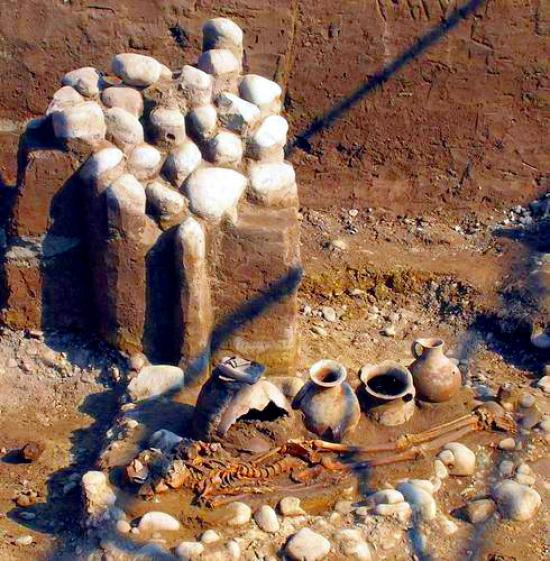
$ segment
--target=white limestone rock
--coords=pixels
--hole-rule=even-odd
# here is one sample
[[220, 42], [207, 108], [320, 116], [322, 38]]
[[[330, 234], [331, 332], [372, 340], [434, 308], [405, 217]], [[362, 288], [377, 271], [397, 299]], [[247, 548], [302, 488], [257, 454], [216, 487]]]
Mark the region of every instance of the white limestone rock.
[[257, 129], [248, 140], [248, 153], [252, 158], [266, 162], [275, 161], [281, 161], [285, 158], [283, 150], [286, 143], [288, 130], [288, 122], [282, 117], [275, 114], [264, 119]]
[[176, 188], [180, 188], [189, 175], [201, 165], [202, 161], [201, 150], [191, 140], [187, 140], [182, 144], [174, 148], [168, 155], [163, 167], [163, 174]]
[[173, 76], [173, 73], [171, 69], [165, 65], [161, 63], [160, 62], [160, 66], [161, 70], [159, 79], [164, 80], [172, 80]]
[[185, 65], [182, 70], [181, 75], [178, 81], [178, 86], [192, 106], [200, 106], [210, 104], [212, 99], [213, 79], [211, 75], [199, 69], [189, 65]]
[[235, 540], [230, 540], [226, 545], [226, 550], [230, 560], [233, 561], [237, 561], [240, 559], [241, 555], [241, 549], [239, 543]]
[[201, 536], [201, 542], [204, 544], [208, 544], [218, 542], [221, 538], [219, 534], [215, 531], [211, 529], [207, 529]]
[[401, 492], [405, 499], [411, 506], [416, 513], [424, 520], [430, 520], [435, 518], [437, 509], [435, 501], [429, 491], [425, 488], [409, 481], [406, 481], [398, 486], [398, 490]]
[[246, 188], [247, 180], [242, 174], [230, 169], [213, 167], [211, 168], [200, 168], [191, 174], [185, 185], [185, 190], [190, 201], [191, 210], [203, 218], [214, 220], [220, 220], [225, 214], [235, 210], [238, 203]]
[[238, 73], [240, 69], [240, 62], [230, 50], [226, 49], [212, 49], [202, 53], [199, 59], [198, 64], [199, 69], [214, 76], [218, 76]]
[[107, 127], [107, 134], [114, 144], [118, 146], [124, 151], [128, 151], [135, 146], [144, 143], [144, 132], [143, 127], [138, 118], [120, 107], [113, 107], [105, 111], [105, 119]]
[[299, 498], [290, 496], [282, 498], [279, 502], [278, 509], [282, 516], [289, 517], [302, 516], [307, 513], [301, 508], [301, 503]]
[[226, 509], [227, 523], [230, 526], [241, 526], [248, 523], [251, 518], [252, 512], [250, 508], [247, 504], [240, 502], [236, 501], [228, 505]]
[[90, 101], [86, 101], [78, 104], [66, 106], [62, 110], [52, 112], [52, 122], [54, 133], [57, 138], [68, 140], [77, 139], [93, 144], [105, 138], [107, 129], [103, 112], [100, 106], [96, 102]]
[[326, 557], [329, 553], [331, 548], [330, 542], [323, 536], [307, 528], [302, 528], [289, 539], [285, 547], [285, 554], [293, 561], [320, 561]]
[[179, 521], [172, 516], [166, 513], [158, 511], [151, 511], [143, 515], [138, 526], [140, 532], [146, 532], [150, 533], [152, 532], [175, 531], [179, 530], [181, 525], [180, 525]]
[[129, 172], [135, 176], [139, 180], [148, 180], [158, 175], [163, 163], [163, 155], [154, 146], [144, 143], [133, 148], [129, 155], [127, 164]]
[[160, 429], [153, 433], [150, 438], [148, 443], [150, 448], [155, 448], [168, 453], [172, 451], [183, 439], [182, 437], [166, 429]]
[[110, 508], [114, 506], [116, 501], [116, 496], [109, 483], [107, 476], [103, 472], [97, 471], [88, 471], [83, 476], [81, 482], [85, 509], [87, 517], [87, 525], [94, 525], [104, 519]]
[[268, 533], [275, 533], [279, 531], [280, 527], [279, 521], [276, 513], [274, 509], [267, 505], [262, 505], [255, 511], [254, 515], [254, 519], [259, 527], [264, 531]]
[[208, 142], [208, 157], [210, 161], [217, 165], [237, 165], [241, 161], [243, 154], [243, 148], [241, 138], [236, 134], [226, 131], [221, 131]]
[[263, 115], [280, 112], [282, 107], [282, 88], [276, 83], [258, 75], [250, 74], [243, 77], [239, 86], [239, 93], [242, 98], [258, 106]]
[[242, 134], [246, 134], [259, 122], [261, 114], [259, 108], [255, 105], [229, 92], [222, 92], [216, 99], [216, 103], [218, 110], [218, 116], [221, 124], [228, 129]]
[[443, 446], [443, 451], [451, 452], [452, 458], [447, 454], [440, 453], [438, 457], [445, 465], [451, 475], [460, 476], [469, 476], [474, 474], [476, 465], [476, 458], [475, 453], [471, 451], [468, 447], [458, 442], [452, 442]]
[[161, 144], [167, 146], [177, 146], [185, 142], [186, 138], [185, 116], [177, 109], [162, 107], [158, 107], [150, 113], [150, 123], [154, 129], [156, 141]]
[[118, 107], [124, 110], [138, 118], [143, 114], [144, 104], [143, 98], [140, 92], [133, 88], [125, 86], [113, 86], [105, 89], [101, 95], [101, 99], [104, 105], [108, 108]]
[[372, 558], [369, 546], [363, 538], [360, 532], [356, 529], [342, 529], [335, 533], [334, 539], [338, 545], [341, 552], [346, 560], [355, 561], [370, 561]]
[[204, 545], [199, 542], [181, 542], [175, 549], [175, 553], [177, 557], [180, 561], [194, 561], [200, 558], [201, 555], [204, 551]]
[[412, 510], [411, 505], [407, 502], [401, 502], [394, 504], [387, 504], [381, 503], [376, 505], [373, 511], [375, 515], [391, 517], [394, 517], [403, 522], [405, 522], [409, 520], [412, 514]]
[[[101, 177], [109, 175], [112, 181], [118, 176], [122, 174], [124, 163], [124, 154], [120, 149], [114, 146], [108, 146], [99, 150], [92, 154], [81, 168], [79, 172], [80, 177], [87, 183], [96, 181]], [[115, 170], [119, 171], [117, 176], [112, 175]]]
[[146, 188], [147, 203], [152, 209], [154, 214], [166, 220], [179, 215], [185, 210], [187, 205], [186, 200], [181, 194], [158, 179], [149, 183]]
[[112, 182], [106, 191], [107, 213], [110, 224], [114, 226], [120, 225], [120, 215], [122, 211], [129, 214], [145, 214], [146, 206], [146, 197], [144, 187], [133, 175], [127, 173], [122, 175]]
[[77, 92], [86, 97], [93, 97], [98, 95], [100, 91], [100, 86], [101, 76], [95, 68], [91, 67], [84, 67], [69, 72], [65, 74], [62, 80], [62, 84], [65, 86], [72, 86]]
[[192, 260], [204, 260], [206, 253], [206, 240], [204, 231], [200, 223], [192, 217], [189, 217], [181, 224], [177, 231], [177, 235], [182, 246], [185, 250], [187, 256]]
[[203, 37], [203, 51], [207, 51], [213, 49], [227, 49], [233, 52], [237, 59], [241, 60], [243, 49], [243, 31], [237, 24], [229, 19], [220, 17], [209, 20], [202, 27]]
[[383, 489], [372, 494], [367, 497], [367, 503], [371, 505], [386, 504], [396, 504], [404, 502], [404, 498], [402, 494], [398, 491], [394, 489]]
[[279, 206], [293, 204], [297, 204], [298, 200], [297, 195], [297, 187], [295, 179], [295, 173], [292, 165], [285, 163], [260, 163], [251, 165], [249, 170], [250, 186], [250, 192], [254, 200], [266, 206]]
[[161, 64], [153, 58], [148, 56], [132, 53], [121, 53], [112, 58], [111, 66], [113, 73], [122, 79], [127, 85], [146, 87], [158, 81], [162, 71]]
[[217, 133], [218, 127], [218, 116], [215, 107], [212, 105], [204, 105], [191, 110], [188, 115], [190, 127], [193, 134], [201, 140], [206, 140], [212, 138]]
[[171, 365], [151, 365], [143, 368], [136, 377], [132, 379], [128, 385], [128, 393], [132, 401], [136, 401], [153, 398], [173, 390], [176, 390], [182, 387], [184, 383], [184, 373], [182, 369]]
[[55, 112], [64, 110], [64, 108], [73, 106], [81, 103], [85, 101], [83, 96], [78, 93], [72, 86], [64, 86], [55, 92], [49, 105], [46, 111], [46, 115], [49, 115]]
[[542, 502], [539, 493], [530, 487], [508, 479], [497, 484], [492, 491], [492, 495], [496, 502], [499, 512], [506, 518], [519, 521], [523, 521], [531, 519], [535, 514], [539, 508]]

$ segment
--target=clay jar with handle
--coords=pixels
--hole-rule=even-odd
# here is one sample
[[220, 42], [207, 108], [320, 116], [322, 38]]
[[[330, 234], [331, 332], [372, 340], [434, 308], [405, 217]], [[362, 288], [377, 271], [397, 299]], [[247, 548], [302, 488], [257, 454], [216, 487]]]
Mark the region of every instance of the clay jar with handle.
[[418, 396], [422, 400], [439, 403], [449, 400], [459, 391], [462, 381], [460, 371], [453, 361], [444, 355], [443, 351], [444, 343], [442, 339], [434, 337], [435, 338], [421, 338], [413, 341], [411, 351], [416, 360], [409, 367]]
[[323, 438], [339, 441], [357, 425], [361, 414], [358, 400], [351, 386], [346, 382], [347, 372], [344, 366], [334, 360], [321, 360], [312, 365], [309, 373], [310, 379], [297, 394], [293, 402], [293, 407], [302, 411], [304, 415], [304, 422], [308, 430]]

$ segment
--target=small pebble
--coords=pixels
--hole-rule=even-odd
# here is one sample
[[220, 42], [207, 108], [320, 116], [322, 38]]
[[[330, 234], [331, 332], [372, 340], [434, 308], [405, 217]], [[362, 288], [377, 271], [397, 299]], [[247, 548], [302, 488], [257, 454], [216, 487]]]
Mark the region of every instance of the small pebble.
[[545, 393], [546, 393], [550, 394], [550, 375], [546, 375], [539, 379], [537, 383], [537, 387], [541, 389]]
[[20, 455], [23, 460], [27, 462], [33, 462], [39, 459], [45, 449], [44, 443], [32, 441], [25, 444], [21, 450]]
[[486, 521], [495, 512], [496, 508], [494, 501], [490, 499], [478, 499], [470, 502], [465, 509], [466, 519], [473, 524], [477, 524]]
[[334, 309], [332, 307], [324, 306], [321, 308], [321, 312], [324, 319], [329, 322], [336, 322], [338, 318], [336, 313]]
[[33, 537], [30, 535], [25, 535], [20, 537], [15, 540], [15, 544], [19, 546], [24, 546], [31, 545], [33, 542]]
[[387, 337], [395, 337], [396, 333], [396, 330], [394, 326], [393, 325], [389, 325], [389, 326], [384, 327], [381, 332], [382, 334], [383, 335]]
[[532, 407], [535, 403], [535, 398], [533, 395], [529, 394], [525, 394], [520, 398], [519, 403], [519, 405], [523, 408], [528, 408]]
[[498, 443], [498, 447], [500, 450], [507, 451], [512, 451], [516, 449], [516, 443], [514, 439], [512, 438], [507, 438], [502, 440]]
[[127, 521], [123, 520], [119, 520], [118, 522], [117, 520], [116, 526], [117, 530], [122, 534], [126, 534], [130, 532], [131, 530], [131, 526]]
[[285, 547], [285, 553], [291, 561], [319, 561], [325, 558], [330, 551], [331, 545], [329, 541], [321, 535], [307, 528], [302, 528], [289, 539]]
[[214, 543], [220, 540], [220, 535], [215, 531], [211, 529], [209, 529], [204, 532], [201, 536], [200, 540], [203, 544], [207, 544]]
[[251, 508], [246, 504], [239, 501], [229, 504], [226, 510], [228, 517], [227, 523], [231, 526], [240, 526], [246, 524], [250, 521], [252, 513]]
[[348, 245], [344, 240], [340, 239], [335, 239], [330, 242], [331, 249], [332, 248], [340, 251], [344, 251], [348, 249]]
[[181, 561], [193, 561], [199, 559], [204, 550], [203, 544], [199, 542], [181, 542], [175, 549], [176, 557]]
[[514, 472], [514, 462], [513, 462], [509, 460], [503, 460], [499, 465], [498, 472], [499, 470], [499, 475], [504, 478], [511, 477]]

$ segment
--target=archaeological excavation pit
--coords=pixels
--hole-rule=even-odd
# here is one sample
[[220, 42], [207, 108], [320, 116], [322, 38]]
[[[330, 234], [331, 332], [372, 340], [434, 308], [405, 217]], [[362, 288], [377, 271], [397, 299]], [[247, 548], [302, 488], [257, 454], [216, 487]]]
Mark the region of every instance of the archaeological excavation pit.
[[[51, 333], [83, 332], [108, 349], [117, 409], [104, 433], [93, 435], [100, 452], [62, 489], [78, 487], [78, 543], [70, 559], [81, 561], [276, 561], [306, 561], [430, 559], [430, 543], [445, 552], [444, 536], [466, 550], [464, 535], [478, 524], [520, 524], [537, 519], [545, 509], [532, 467], [512, 456], [526, 445], [531, 463], [540, 462], [548, 442], [547, 388], [537, 384], [527, 397], [503, 383], [498, 391], [473, 391], [478, 380], [460, 343], [473, 336], [474, 328], [440, 321], [444, 304], [466, 307], [474, 291], [441, 275], [437, 279], [396, 271], [385, 277], [370, 268], [370, 248], [356, 251], [365, 262], [332, 268], [347, 245], [340, 239], [322, 240], [325, 218], [300, 207], [296, 174], [288, 156], [295, 147], [283, 112], [293, 107], [284, 85], [249, 71], [242, 30], [231, 18], [215, 17], [202, 25], [202, 53], [173, 71], [145, 53], [116, 53], [109, 68], [83, 67], [65, 74], [43, 117], [30, 121], [20, 142], [17, 184], [7, 223], [2, 280], [5, 297], [2, 320], [6, 328], [44, 342]], [[401, 346], [378, 345], [376, 337], [396, 341], [396, 328], [406, 314], [379, 310], [393, 290], [402, 296], [403, 308], [436, 292], [439, 307], [428, 327], [414, 321], [400, 333]], [[298, 302], [303, 273], [302, 233], [329, 253], [306, 279], [304, 292], [319, 309]], [[343, 323], [359, 318], [377, 327], [343, 338]], [[323, 166], [323, 155], [301, 139], [306, 165]], [[44, 450], [31, 441], [19, 454], [25, 463], [37, 462]], [[343, 229], [352, 237], [357, 209], [344, 212]], [[506, 475], [493, 466], [498, 459], [511, 464]], [[346, 298], [338, 313], [325, 302]], [[532, 428], [539, 448], [526, 443]], [[532, 343], [546, 345], [545, 330]], [[381, 254], [391, 262], [391, 242]], [[451, 333], [454, 340], [450, 352], [444, 347]], [[183, 42], [182, 27], [171, 30]], [[339, 37], [331, 25], [329, 38]]]

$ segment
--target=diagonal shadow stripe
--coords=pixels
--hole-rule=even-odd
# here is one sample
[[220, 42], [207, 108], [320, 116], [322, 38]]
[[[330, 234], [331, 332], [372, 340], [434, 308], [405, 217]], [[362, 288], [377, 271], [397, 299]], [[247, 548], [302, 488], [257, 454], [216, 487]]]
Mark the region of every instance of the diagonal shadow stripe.
[[310, 149], [309, 140], [322, 130], [330, 128], [334, 123], [338, 119], [351, 109], [370, 93], [388, 81], [391, 77], [433, 45], [481, 6], [487, 0], [470, 0], [466, 4], [456, 9], [445, 19], [439, 24], [431, 29], [424, 35], [418, 39], [407, 49], [381, 70], [377, 72], [366, 82], [322, 116], [318, 117], [304, 130], [296, 134], [295, 138], [288, 142], [285, 148], [285, 157], [290, 157], [295, 148]]

